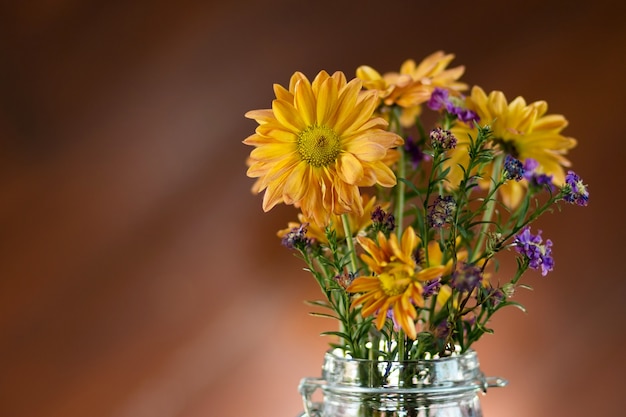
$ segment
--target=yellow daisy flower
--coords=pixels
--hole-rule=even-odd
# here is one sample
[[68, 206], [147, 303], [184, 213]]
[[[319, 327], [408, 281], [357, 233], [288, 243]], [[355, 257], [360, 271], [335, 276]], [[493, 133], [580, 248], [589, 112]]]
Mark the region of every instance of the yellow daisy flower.
[[379, 91], [381, 102], [388, 106], [397, 105], [403, 108], [401, 119], [401, 124], [406, 127], [411, 126], [421, 111], [421, 105], [429, 100], [435, 87], [446, 88], [453, 91], [462, 91], [467, 89], [467, 85], [458, 81], [465, 71], [464, 65], [448, 69], [446, 68], [454, 58], [454, 54], [446, 54], [442, 51], [437, 51], [427, 57], [418, 64], [413, 60], [407, 60], [401, 65], [400, 72], [390, 72], [382, 75], [372, 68], [364, 65], [358, 68], [356, 72], [357, 77], [362, 80], [366, 89], [373, 89]]
[[387, 315], [387, 311], [391, 311], [394, 322], [402, 328], [408, 337], [414, 340], [417, 336], [415, 324], [417, 313], [415, 306], [424, 307], [422, 282], [428, 281], [440, 276], [446, 267], [440, 265], [431, 267], [422, 268], [417, 265], [413, 256], [414, 252], [420, 241], [413, 228], [409, 227], [404, 232], [400, 242], [394, 233], [388, 239], [381, 231], [377, 237], [377, 241], [361, 236], [357, 237], [357, 241], [366, 252], [361, 254], [361, 258], [369, 268], [372, 275], [357, 277], [347, 289], [348, 292], [361, 293], [352, 301], [352, 306], [362, 305], [361, 313], [364, 317], [376, 315], [375, 323], [378, 329], [383, 328]]
[[[353, 236], [362, 234], [368, 226], [372, 224], [371, 215], [377, 205], [375, 196], [370, 197], [369, 195], [363, 193], [362, 198], [363, 213], [360, 215], [355, 212], [348, 213], [349, 226]], [[308, 224], [307, 231], [307, 236], [321, 243], [328, 243], [324, 227], [319, 226], [300, 212], [298, 215], [298, 222], [289, 222], [288, 227], [277, 232], [277, 236], [281, 238], [294, 229], [299, 227], [304, 224]], [[342, 216], [331, 214], [329, 223], [336, 233], [338, 240], [341, 240], [345, 238]], [[383, 209], [390, 204], [384, 203]]]
[[[569, 124], [564, 116], [556, 114], [546, 114], [548, 108], [546, 101], [537, 101], [527, 105], [523, 97], [518, 97], [509, 103], [501, 91], [493, 91], [488, 95], [479, 87], [474, 87], [466, 101], [469, 109], [475, 111], [480, 118], [482, 124], [489, 124], [493, 132], [493, 141], [504, 152], [523, 162], [530, 157], [539, 163], [538, 173], [552, 175], [554, 184], [560, 186], [564, 184], [565, 178], [564, 167], [570, 166], [570, 161], [564, 157], [568, 150], [576, 146], [576, 140], [562, 135], [561, 131]], [[466, 166], [469, 158], [467, 152], [469, 144], [468, 134], [476, 139], [477, 131], [473, 125], [459, 123], [452, 131], [458, 141], [455, 149], [450, 152], [450, 159], [445, 163], [451, 169], [449, 177], [453, 186], [458, 185], [463, 173], [458, 164]], [[520, 181], [509, 181], [499, 189], [501, 199], [506, 206], [514, 208], [518, 205], [524, 195], [527, 185], [524, 179]], [[485, 167], [481, 186], [485, 188], [490, 185], [492, 165]]]
[[247, 176], [258, 179], [253, 188], [254, 193], [264, 191], [263, 208], [266, 212], [279, 203], [292, 204], [301, 209], [303, 214], [322, 227], [329, 223], [331, 214], [338, 215], [354, 211], [360, 215], [363, 211], [359, 188], [377, 184], [387, 188], [396, 185], [395, 175], [388, 165], [392, 149], [404, 143], [401, 137], [386, 130], [387, 123], [384, 119], [373, 116], [378, 100], [376, 91], [362, 91], [362, 82], [357, 79], [347, 82], [344, 73], [336, 72], [331, 76], [322, 70], [311, 83], [300, 71], [293, 74], [288, 89], [276, 84], [274, 88], [276, 98], [272, 103], [272, 109], [248, 111], [245, 116], [259, 123], [254, 134], [243, 140], [244, 144], [254, 146], [249, 158]]

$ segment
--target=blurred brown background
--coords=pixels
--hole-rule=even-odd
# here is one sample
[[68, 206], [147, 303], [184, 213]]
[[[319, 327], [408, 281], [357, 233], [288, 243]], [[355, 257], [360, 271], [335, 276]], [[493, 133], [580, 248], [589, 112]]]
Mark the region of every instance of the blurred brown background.
[[317, 376], [327, 341], [317, 335], [331, 324], [308, 316], [303, 300], [318, 297], [313, 281], [273, 234], [296, 214], [283, 206], [263, 215], [259, 197], [250, 195], [244, 162], [249, 149], [240, 143], [256, 126], [242, 116], [247, 110], [269, 107], [274, 81], [286, 85], [293, 71], [343, 70], [351, 77], [357, 65], [368, 64], [382, 71], [396, 70], [407, 57], [419, 60], [439, 48], [456, 54], [455, 64], [466, 64], [465, 82], [504, 91], [509, 99], [521, 94], [529, 101], [547, 99], [551, 112], [564, 114], [571, 122], [565, 133], [580, 140], [570, 156], [576, 170], [591, 187], [591, 203], [586, 209], [567, 205], [561, 214], [542, 218], [540, 226], [555, 243], [556, 270], [547, 277], [528, 273], [535, 292], [518, 294], [530, 312], [504, 311], [494, 320], [495, 336], [487, 336], [477, 345], [485, 373], [509, 378], [509, 387], [491, 391], [483, 400], [486, 416], [524, 417], [622, 415], [625, 333], [622, 199], [626, 130], [624, 126], [626, 28], [616, 2], [487, 1], [473, 2], [409, 0], [372, 1], [280, 0], [227, 2], [142, 0], [126, 1], [33, 0], [0, 5], [0, 417], [133, 417], [294, 416], [302, 409], [296, 387], [302, 376]]

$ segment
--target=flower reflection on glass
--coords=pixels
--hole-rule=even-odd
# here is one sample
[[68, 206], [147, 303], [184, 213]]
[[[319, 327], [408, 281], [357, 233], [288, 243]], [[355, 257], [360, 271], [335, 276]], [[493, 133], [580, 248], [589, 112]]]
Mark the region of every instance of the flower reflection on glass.
[[[310, 303], [321, 310], [311, 314], [338, 320], [338, 326], [323, 333], [332, 337], [331, 345], [356, 358], [418, 359], [466, 352], [489, 329], [490, 318], [504, 306], [522, 306], [512, 299], [517, 289], [529, 286], [520, 280], [531, 269], [545, 276], [555, 268], [551, 240], [542, 238], [542, 232], [532, 233], [530, 224], [562, 203], [585, 207], [589, 201], [588, 187], [572, 169], [567, 154], [578, 142], [563, 133], [568, 123], [563, 115], [548, 113], [546, 101], [527, 102], [522, 96], [508, 101], [502, 91], [485, 92], [480, 86], [469, 87], [460, 80], [466, 67], [450, 65], [455, 56], [438, 50], [421, 61], [406, 60], [396, 72], [382, 73], [367, 65], [360, 66], [351, 80], [343, 72], [319, 72], [311, 82], [302, 72], [293, 73], [287, 88], [275, 83], [271, 108], [245, 113], [257, 123], [256, 132], [243, 141], [254, 148], [247, 160], [248, 176], [256, 179], [252, 191], [263, 194], [263, 208], [266, 212], [281, 203], [294, 206], [299, 212], [278, 234], [285, 246], [296, 253], [319, 285], [323, 298]], [[496, 269], [500, 257], [516, 257], [518, 269], [512, 274]], [[423, 120], [436, 120], [433, 125], [424, 126]]]

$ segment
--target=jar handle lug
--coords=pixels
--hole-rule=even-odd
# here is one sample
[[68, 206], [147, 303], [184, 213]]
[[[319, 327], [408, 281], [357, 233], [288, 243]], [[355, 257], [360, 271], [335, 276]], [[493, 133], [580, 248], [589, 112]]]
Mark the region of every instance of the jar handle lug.
[[500, 377], [484, 377], [483, 382], [483, 392], [487, 392], [488, 387], [489, 388], [493, 388], [504, 387], [508, 384], [508, 380], [505, 379]]
[[298, 388], [303, 398], [304, 412], [300, 417], [321, 417], [321, 404], [312, 401], [311, 398], [313, 393], [324, 385], [326, 381], [320, 378], [303, 378], [300, 383]]

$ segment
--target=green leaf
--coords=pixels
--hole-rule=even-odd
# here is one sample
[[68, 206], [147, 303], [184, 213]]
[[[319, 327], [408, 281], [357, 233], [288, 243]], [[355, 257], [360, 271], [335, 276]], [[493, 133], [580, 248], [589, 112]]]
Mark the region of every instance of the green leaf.
[[309, 301], [305, 301], [305, 304], [312, 306], [317, 306], [327, 308], [332, 308], [326, 301], [318, 300], [307, 300]]
[[476, 330], [482, 333], [494, 334], [492, 333], [494, 333], [493, 329], [486, 327], [485, 325], [487, 321], [486, 319], [485, 321], [481, 323], [482, 322], [477, 321], [475, 324]]
[[420, 195], [421, 194], [420, 191], [413, 182], [408, 180], [404, 178], [399, 177], [398, 180], [402, 182], [406, 185], [416, 193], [416, 195]]
[[328, 318], [336, 320], [339, 320], [339, 318], [333, 315], [324, 313], [314, 312], [309, 312], [309, 315], [316, 317]]
[[341, 338], [346, 340], [350, 340], [350, 335], [346, 334], [345, 332], [337, 331], [326, 331], [319, 334], [329, 336], [337, 336]]
[[499, 304], [494, 311], [494, 312], [500, 309], [501, 308], [508, 306], [513, 306], [521, 310], [522, 312], [527, 313], [527, 311], [525, 307], [520, 303], [515, 301], [506, 301], [504, 302]]

